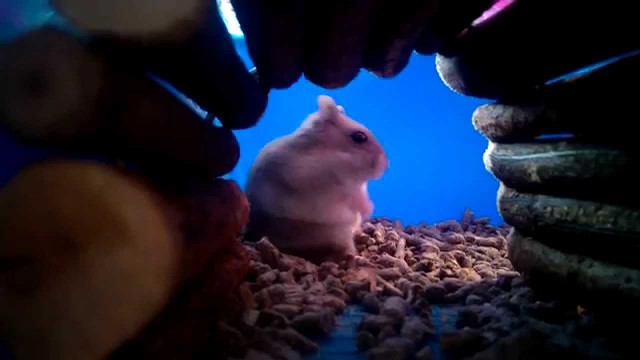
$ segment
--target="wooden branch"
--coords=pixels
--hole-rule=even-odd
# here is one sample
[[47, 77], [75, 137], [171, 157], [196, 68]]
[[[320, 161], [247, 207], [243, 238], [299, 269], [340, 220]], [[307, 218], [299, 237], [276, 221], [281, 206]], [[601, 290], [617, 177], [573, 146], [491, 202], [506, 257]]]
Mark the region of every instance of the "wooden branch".
[[105, 58], [88, 50], [72, 36], [53, 28], [43, 28], [28, 33], [0, 50], [0, 124], [25, 142], [76, 150], [101, 152], [149, 164], [160, 164], [165, 168], [180, 169], [213, 177], [229, 172], [235, 165], [239, 156], [239, 147], [236, 139], [231, 131], [209, 125], [191, 109], [154, 82], [125, 68], [112, 67]]

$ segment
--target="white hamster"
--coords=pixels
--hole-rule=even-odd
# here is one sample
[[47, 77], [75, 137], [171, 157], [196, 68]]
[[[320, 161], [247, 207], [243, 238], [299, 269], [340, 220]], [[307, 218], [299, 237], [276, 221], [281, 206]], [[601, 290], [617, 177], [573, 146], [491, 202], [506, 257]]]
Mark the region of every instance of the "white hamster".
[[347, 255], [354, 254], [353, 231], [372, 214], [374, 206], [368, 195], [367, 182], [381, 177], [389, 165], [386, 153], [374, 135], [366, 127], [347, 116], [343, 108], [335, 103], [331, 97], [322, 95], [317, 98], [318, 110], [308, 116], [294, 132], [274, 140], [262, 148], [252, 167], [244, 188], [251, 206], [251, 215], [244, 238], [249, 241], [256, 241], [265, 236], [283, 252], [303, 257], [314, 262], [329, 260], [338, 261]]

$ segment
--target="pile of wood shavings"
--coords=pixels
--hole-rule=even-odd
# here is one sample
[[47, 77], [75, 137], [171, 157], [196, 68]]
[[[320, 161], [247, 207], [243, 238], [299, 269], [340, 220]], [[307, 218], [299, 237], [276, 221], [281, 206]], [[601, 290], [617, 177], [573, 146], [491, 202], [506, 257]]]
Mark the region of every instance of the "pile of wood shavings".
[[461, 221], [448, 221], [437, 224], [403, 227], [400, 222], [378, 217], [364, 223], [354, 238], [359, 255], [340, 264], [329, 262], [316, 265], [299, 258], [282, 253], [265, 238], [254, 244], [244, 244], [252, 259], [252, 269], [242, 289], [247, 308], [242, 323], [234, 326], [221, 324], [220, 329], [234, 350], [233, 359], [301, 359], [318, 351], [320, 346], [312, 340], [328, 336], [336, 326], [336, 320], [349, 304], [359, 304], [366, 312], [357, 327], [356, 348], [366, 353], [369, 359], [431, 359], [434, 355], [431, 345], [436, 334], [432, 316], [432, 306], [450, 307], [456, 310], [455, 330], [441, 333], [437, 340], [442, 353], [451, 359], [498, 359], [514, 352], [531, 359], [550, 353], [572, 355], [614, 356], [590, 344], [596, 334], [590, 317], [574, 305], [537, 298], [507, 260], [507, 242], [508, 226], [493, 227], [486, 218], [475, 218], [468, 210]]

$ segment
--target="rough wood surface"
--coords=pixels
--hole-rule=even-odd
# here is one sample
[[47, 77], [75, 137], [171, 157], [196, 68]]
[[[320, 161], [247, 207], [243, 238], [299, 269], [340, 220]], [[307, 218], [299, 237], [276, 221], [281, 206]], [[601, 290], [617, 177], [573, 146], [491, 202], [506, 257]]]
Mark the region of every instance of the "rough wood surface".
[[106, 53], [112, 61], [137, 70], [151, 73], [164, 80], [197, 104], [204, 110], [215, 115], [225, 127], [232, 129], [245, 129], [255, 125], [266, 109], [268, 91], [257, 83], [236, 51], [234, 43], [226, 28], [217, 6], [211, 6], [202, 25], [186, 40], [173, 46], [161, 46], [153, 44], [140, 44], [123, 41], [119, 38], [95, 35], [92, 39], [92, 46]]
[[145, 163], [150, 163], [214, 177], [229, 172], [235, 165], [239, 156], [239, 145], [231, 130], [212, 126], [202, 119], [190, 108], [153, 81], [128, 69], [109, 64], [108, 59], [88, 49], [74, 37], [57, 29], [45, 27], [28, 33], [0, 49], [0, 124], [21, 140], [32, 144], [54, 146], [59, 148], [103, 153]]
[[303, 63], [304, 9], [302, 0], [278, 0], [272, 1], [250, 0], [231, 0], [232, 4], [241, 27], [247, 44], [249, 53], [261, 76], [261, 81], [271, 88], [282, 89], [290, 87], [302, 77]]
[[486, 169], [508, 187], [524, 192], [551, 195], [616, 204], [624, 204], [635, 207], [640, 198], [637, 188], [639, 179], [633, 171], [640, 166], [640, 159], [636, 152], [628, 151], [616, 147], [563, 141], [547, 141], [534, 143], [502, 144], [490, 143], [484, 154], [483, 159]]
[[513, 98], [529, 92], [549, 80], [588, 65], [640, 48], [640, 40], [629, 36], [636, 28], [636, 14], [630, 3], [618, 3], [614, 6], [603, 6], [597, 2], [590, 3], [571, 1], [558, 2], [550, 0], [520, 0], [490, 19], [469, 29], [447, 48], [446, 56], [439, 54], [437, 58], [439, 72], [444, 81], [451, 89], [464, 95], [486, 98]]
[[[475, 129], [490, 141], [496, 143], [505, 143], [528, 142], [543, 134], [549, 134], [566, 132], [571, 128], [570, 124], [558, 124], [553, 121], [551, 117], [555, 115], [553, 110], [536, 101], [532, 101], [528, 103], [523, 103], [515, 105], [502, 103], [492, 103], [479, 106], [473, 113], [472, 118], [472, 123]], [[575, 118], [571, 118], [566, 121], [574, 122]]]
[[100, 1], [96, 0], [53, 0], [49, 2], [58, 13], [67, 19], [73, 25], [87, 32], [104, 36], [115, 37], [128, 42], [150, 44], [176, 44], [187, 38], [203, 23], [210, 5], [216, 3], [208, 0], [185, 0], [178, 3], [171, 0], [139, 0], [135, 1], [123, 0]]
[[368, 37], [363, 60], [363, 66], [377, 76], [384, 78], [388, 78], [396, 76], [407, 66], [414, 49], [419, 34], [428, 19], [432, 16], [436, 2], [432, 0], [414, 0], [404, 1], [400, 6], [396, 1], [386, 0], [381, 11], [383, 15], [379, 16]]
[[168, 178], [164, 174], [162, 178], [152, 176], [150, 180], [154, 187], [170, 205], [172, 219], [181, 231], [184, 250], [180, 258], [179, 272], [180, 285], [169, 303], [146, 327], [122, 345], [110, 356], [110, 360], [138, 358], [161, 359], [196, 358], [224, 354], [224, 344], [216, 340], [217, 323], [240, 316], [243, 306], [237, 299], [239, 287], [249, 269], [249, 257], [238, 239], [242, 228], [248, 221], [249, 205], [240, 187], [233, 181], [218, 179], [211, 181], [197, 181], [180, 177]]
[[[219, 180], [202, 183], [165, 181], [158, 185], [139, 175], [89, 161], [51, 160], [33, 165], [21, 171], [0, 194], [0, 291], [0, 334], [20, 358], [81, 359], [102, 359], [124, 342], [134, 339], [145, 343], [147, 352], [163, 350], [192, 351], [207, 344], [191, 336], [195, 333], [206, 335], [203, 322], [211, 326], [224, 308], [225, 294], [232, 294], [248, 270], [248, 260], [237, 238], [248, 217], [248, 204], [240, 188], [233, 181]], [[146, 328], [142, 340], [138, 334]]]
[[238, 253], [235, 239], [240, 235], [242, 229], [248, 221], [249, 213], [249, 203], [243, 191], [237, 183], [231, 180], [218, 179], [197, 179], [180, 174], [171, 176], [161, 172], [156, 174], [144, 173], [145, 178], [154, 188], [170, 205], [173, 211], [172, 220], [177, 223], [185, 238], [187, 251], [181, 259], [181, 279], [185, 280], [200, 276], [210, 267], [212, 258], [228, 252]]
[[584, 239], [606, 239], [617, 244], [622, 247], [632, 248], [640, 252], [640, 209], [611, 205], [589, 201], [535, 194], [517, 192], [501, 183], [498, 192], [498, 209], [505, 222], [522, 232], [526, 234], [538, 237], [550, 235], [557, 237], [567, 234], [575, 238], [580, 237]]
[[134, 338], [124, 344], [110, 355], [109, 360], [130, 359], [134, 358], [145, 359], [202, 359], [207, 358], [218, 359], [227, 358], [229, 344], [222, 341], [219, 334], [218, 325], [222, 322], [236, 319], [241, 316], [244, 306], [239, 297], [238, 289], [249, 269], [249, 259], [245, 250], [239, 242], [233, 242], [231, 247], [223, 252], [217, 253], [207, 259], [206, 268], [182, 287], [181, 291], [156, 319], [144, 329]]
[[324, 88], [333, 89], [344, 87], [358, 76], [362, 65], [362, 61], [367, 38], [371, 27], [379, 16], [385, 16], [380, 13], [384, 0], [310, 0], [305, 2], [304, 76], [311, 82]]
[[241, 188], [233, 181], [218, 179], [211, 181], [198, 181], [180, 176], [168, 177], [164, 174], [152, 174], [149, 178], [154, 187], [167, 201], [173, 211], [171, 217], [176, 223], [182, 234], [184, 250], [180, 259], [180, 286], [171, 301], [158, 316], [133, 338], [123, 344], [110, 356], [110, 360], [138, 358], [160, 359], [197, 358], [225, 358], [228, 344], [219, 339], [218, 323], [238, 318], [244, 309], [244, 305], [240, 300], [239, 286], [249, 271], [249, 256], [238, 239], [249, 215], [249, 204]]
[[173, 224], [168, 221], [162, 199], [144, 185], [105, 166], [85, 162], [55, 161], [34, 165], [22, 171], [0, 192], [0, 293], [0, 334], [19, 359], [101, 359], [125, 340], [133, 336], [167, 304], [178, 283], [179, 261], [182, 250]]
[[489, 9], [493, 2], [492, 0], [429, 0], [431, 7], [430, 15], [424, 25], [416, 42], [415, 51], [420, 54], [425, 55], [432, 55], [443, 50], [443, 47], [453, 40], [466, 28], [470, 26], [475, 19], [480, 17], [485, 10]]
[[542, 87], [533, 93], [530, 100], [523, 102], [503, 102], [483, 105], [477, 108], [473, 115], [473, 123], [475, 128], [491, 141], [506, 143], [529, 141], [538, 136], [562, 133], [569, 133], [583, 141], [604, 142], [611, 143], [632, 142], [635, 137], [632, 127], [636, 125], [631, 121], [636, 110], [635, 94], [627, 89], [628, 84], [640, 81], [640, 55], [634, 55], [585, 73], [581, 73]]
[[[567, 298], [578, 301], [584, 306], [594, 309], [598, 308], [606, 314], [617, 314], [626, 318], [630, 315], [637, 314], [637, 304], [640, 299], [640, 270], [636, 268], [630, 268], [596, 260], [588, 257], [558, 251], [516, 231], [512, 231], [509, 237], [509, 257], [515, 269], [521, 272], [534, 289], [540, 292], [550, 294], [555, 298]], [[613, 316], [619, 321], [623, 318]]]

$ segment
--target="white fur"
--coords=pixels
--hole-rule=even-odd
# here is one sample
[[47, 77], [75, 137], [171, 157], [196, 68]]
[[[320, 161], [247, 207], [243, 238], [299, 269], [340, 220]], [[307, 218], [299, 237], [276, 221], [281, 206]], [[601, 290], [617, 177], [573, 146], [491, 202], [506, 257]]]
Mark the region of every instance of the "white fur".
[[[272, 216], [325, 224], [331, 226], [337, 225], [334, 238], [319, 240], [311, 236], [297, 236], [293, 234], [287, 239], [270, 239], [275, 244], [290, 246], [297, 241], [300, 247], [311, 246], [310, 241], [322, 241], [339, 244], [348, 252], [354, 251], [352, 231], [373, 213], [373, 203], [368, 197], [367, 182], [380, 177], [387, 167], [386, 156], [374, 137], [366, 127], [347, 116], [343, 107], [336, 104], [330, 96], [322, 95], [317, 98], [318, 111], [310, 114], [294, 132], [271, 142], [262, 149], [250, 172], [245, 190], [252, 206]], [[361, 145], [353, 143], [349, 135], [353, 131], [362, 131], [369, 134], [371, 142]]]

